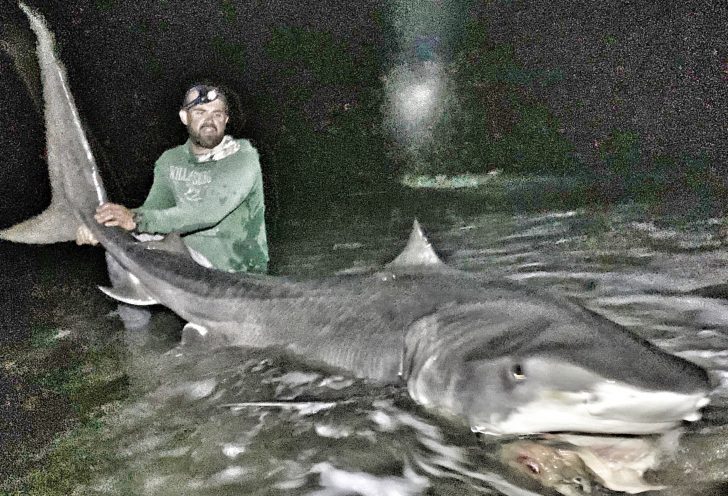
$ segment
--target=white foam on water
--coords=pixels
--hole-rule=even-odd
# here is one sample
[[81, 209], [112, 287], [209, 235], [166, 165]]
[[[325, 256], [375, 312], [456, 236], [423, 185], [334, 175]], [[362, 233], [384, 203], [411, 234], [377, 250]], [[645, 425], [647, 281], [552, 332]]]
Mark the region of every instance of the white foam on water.
[[320, 386], [335, 390], [339, 390], [344, 389], [354, 384], [355, 381], [353, 379], [345, 378], [341, 376], [331, 376], [325, 378], [320, 382]]
[[119, 456], [124, 457], [136, 457], [143, 454], [151, 452], [163, 444], [169, 442], [172, 438], [172, 436], [168, 434], [163, 435], [154, 435], [143, 438], [134, 444], [118, 451]]
[[57, 332], [53, 337], [53, 339], [58, 340], [60, 340], [65, 338], [72, 334], [70, 330], [62, 329]]
[[145, 479], [144, 484], [144, 490], [145, 494], [154, 495], [159, 494], [160, 490], [164, 488], [170, 481], [174, 477], [170, 475], [165, 476], [153, 476]]
[[194, 401], [207, 397], [214, 391], [217, 385], [217, 380], [212, 378], [204, 380], [184, 382], [176, 386], [164, 385], [160, 386], [151, 396], [157, 401], [166, 401], [175, 397], [182, 396], [189, 400]]
[[246, 451], [245, 446], [237, 444], [227, 443], [222, 446], [222, 451], [225, 456], [231, 459], [235, 458]]
[[583, 215], [583, 211], [571, 210], [573, 211], [557, 212], [552, 212], [541, 215], [527, 216], [518, 216], [518, 220], [522, 222], [536, 223], [548, 220], [559, 219], [563, 219], [570, 218], [578, 216]]
[[429, 436], [418, 436], [418, 440], [431, 451], [442, 457], [452, 461], [465, 462], [466, 457], [463, 449], [456, 446], [445, 444]]
[[342, 250], [356, 250], [364, 247], [364, 244], [360, 242], [347, 242], [343, 243], [337, 243], [333, 245], [332, 249], [333, 251]]
[[711, 232], [704, 231], [700, 232], [687, 230], [680, 230], [657, 227], [653, 222], [633, 222], [628, 225], [633, 230], [646, 234], [652, 239], [659, 241], [668, 241], [678, 247], [685, 249], [691, 249], [711, 247], [717, 248], [722, 245], [722, 241]]
[[442, 457], [438, 457], [425, 461], [422, 457], [415, 455], [414, 459], [417, 466], [425, 472], [439, 479], [444, 479], [449, 478], [459, 480], [469, 484], [476, 489], [483, 489], [475, 486], [474, 481], [478, 481], [483, 482], [497, 491], [507, 496], [539, 496], [538, 494], [514, 485], [509, 482], [499, 475], [488, 472], [480, 472], [472, 470], [457, 461]]
[[[115, 493], [114, 488], [116, 486], [117, 482], [116, 478], [112, 477], [106, 477], [101, 479], [96, 483], [88, 488], [92, 491], [103, 494], [111, 494]], [[81, 486], [75, 491], [79, 494], [83, 494], [86, 487]]]
[[517, 270], [529, 268], [534, 268], [543, 267], [547, 265], [542, 262], [538, 261], [533, 261], [535, 262], [529, 262], [518, 265], [516, 267]]
[[[704, 284], [694, 278], [682, 277], [675, 275], [666, 275], [653, 272], [623, 274], [615, 272], [563, 271], [537, 271], [512, 274], [506, 278], [516, 281], [526, 281], [532, 279], [552, 279], [560, 281], [580, 280], [597, 281], [602, 287], [601, 292], [613, 291], [621, 294], [647, 290], [652, 291], [688, 291], [697, 289]], [[656, 298], [665, 298], [665, 296], [656, 296]]]
[[627, 295], [603, 297], [597, 298], [594, 302], [600, 306], [624, 306], [629, 305], [638, 306], [644, 311], [652, 308], [663, 309], [678, 318], [683, 314], [689, 313], [691, 321], [710, 326], [728, 326], [728, 304], [720, 300], [695, 296], [675, 296], [635, 294], [637, 295]]
[[179, 448], [162, 451], [157, 454], [158, 458], [179, 458], [184, 456], [188, 454], [190, 450], [190, 446], [184, 446]]
[[275, 397], [278, 399], [293, 399], [297, 396], [300, 389], [305, 386], [309, 385], [321, 377], [321, 375], [317, 373], [307, 373], [299, 371], [292, 372], [289, 372], [279, 377], [264, 380], [263, 383], [274, 383], [278, 382], [275, 392]]
[[518, 232], [504, 237], [502, 240], [517, 240], [525, 238], [532, 238], [536, 237], [540, 238], [563, 233], [568, 230], [568, 226], [557, 222], [552, 224], [544, 225], [534, 226], [524, 231]]
[[718, 370], [714, 372], [714, 374], [718, 381], [718, 385], [715, 389], [714, 394], [717, 394], [721, 396], [725, 396], [728, 395], [728, 371]]
[[288, 491], [301, 488], [306, 482], [305, 477], [295, 478], [286, 480], [273, 484], [274, 488], [283, 490]]
[[230, 466], [215, 474], [208, 478], [205, 484], [208, 487], [218, 487], [226, 485], [236, 484], [244, 481], [250, 472], [250, 470], [240, 466]]
[[132, 404], [128, 407], [124, 409], [123, 413], [120, 417], [126, 421], [126, 423], [133, 424], [140, 420], [154, 416], [155, 412], [154, 409], [150, 403], [146, 401], [139, 401]]
[[398, 423], [392, 416], [380, 410], [376, 410], [369, 415], [370, 419], [375, 422], [381, 431], [387, 432], [391, 432], [397, 429]]
[[417, 431], [420, 434], [433, 439], [442, 439], [442, 434], [439, 428], [420, 419], [411, 414], [404, 412], [400, 412], [396, 417], [397, 421], [402, 424], [410, 427]]
[[289, 372], [281, 376], [280, 376], [279, 380], [282, 385], [286, 385], [292, 387], [298, 386], [311, 383], [318, 379], [321, 375], [317, 373], [308, 373], [297, 371]]
[[364, 496], [413, 496], [421, 494], [429, 487], [429, 481], [425, 478], [416, 474], [412, 471], [405, 471], [402, 477], [394, 476], [386, 476], [380, 477], [363, 472], [351, 472], [339, 469], [326, 461], [312, 466], [311, 473], [320, 473], [320, 485], [325, 488], [343, 492], [331, 494], [354, 494]]
[[[370, 419], [374, 421], [382, 431], [391, 432], [404, 425], [412, 428], [418, 433], [434, 439], [442, 439], [442, 434], [438, 427], [428, 423], [407, 412], [402, 411], [393, 406], [391, 400], [378, 400], [373, 403], [373, 406], [378, 409], [370, 415]], [[388, 414], [385, 410], [393, 412]]]
[[205, 380], [188, 383], [182, 386], [181, 389], [186, 397], [191, 400], [196, 400], [204, 398], [210, 395], [214, 390], [217, 385], [217, 381], [214, 378]]
[[351, 430], [344, 427], [331, 425], [332, 424], [325, 424], [317, 423], [314, 428], [317, 435], [328, 438], [337, 439], [343, 438], [347, 437], [351, 435]]

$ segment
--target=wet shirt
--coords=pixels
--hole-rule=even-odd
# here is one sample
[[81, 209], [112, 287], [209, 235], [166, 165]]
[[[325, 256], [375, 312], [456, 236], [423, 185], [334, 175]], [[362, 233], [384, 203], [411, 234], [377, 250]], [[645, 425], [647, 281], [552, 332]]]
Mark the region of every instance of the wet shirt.
[[222, 144], [228, 149], [240, 147], [233, 153], [210, 154], [200, 159], [190, 152], [188, 143], [169, 150], [162, 154], [155, 164], [153, 185], [143, 205], [134, 210], [137, 230], [141, 232], [166, 234], [172, 232], [180, 232], [186, 245], [207, 259], [213, 267], [228, 271], [246, 271], [263, 272], [267, 270], [268, 254], [264, 215], [263, 183], [258, 153], [248, 140], [235, 140], [226, 136]]

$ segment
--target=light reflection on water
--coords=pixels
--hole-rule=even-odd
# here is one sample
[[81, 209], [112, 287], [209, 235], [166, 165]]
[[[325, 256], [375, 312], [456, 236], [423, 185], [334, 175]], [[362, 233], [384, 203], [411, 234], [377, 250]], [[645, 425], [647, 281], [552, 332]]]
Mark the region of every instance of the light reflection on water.
[[[95, 469], [93, 483], [78, 489], [78, 494], [161, 495], [305, 494], [310, 495], [549, 494], [549, 490], [507, 468], [497, 443], [482, 443], [468, 431], [421, 411], [401, 390], [374, 386], [312, 368], [273, 351], [226, 349], [212, 351], [172, 346], [181, 322], [164, 311], [157, 311], [148, 330], [126, 330], [130, 353], [128, 369], [135, 393], [113, 417], [95, 447], [110, 460]], [[728, 420], [728, 300], [707, 298], [688, 293], [701, 286], [720, 284], [727, 280], [726, 252], [715, 239], [716, 223], [706, 222], [660, 227], [646, 219], [639, 209], [627, 207], [595, 213], [579, 209], [530, 214], [461, 213], [450, 204], [439, 213], [429, 212], [424, 223], [436, 248], [450, 265], [464, 270], [477, 271], [564, 293], [669, 350], [705, 366], [721, 382], [703, 421], [688, 427], [678, 453], [650, 478], [671, 485], [663, 494], [722, 494], [728, 482], [728, 438], [725, 426]], [[405, 243], [411, 219], [394, 208], [390, 216], [374, 219], [357, 215], [340, 224], [321, 224], [280, 242], [276, 272], [304, 278], [322, 274], [370, 270], [392, 258]], [[597, 487], [592, 493], [609, 494], [608, 490]]]

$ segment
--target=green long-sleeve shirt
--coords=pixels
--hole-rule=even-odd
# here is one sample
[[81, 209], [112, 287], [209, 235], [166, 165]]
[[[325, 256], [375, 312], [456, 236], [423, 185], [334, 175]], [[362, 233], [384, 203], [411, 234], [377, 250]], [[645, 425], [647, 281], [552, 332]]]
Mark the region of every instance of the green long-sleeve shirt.
[[191, 152], [187, 143], [164, 152], [155, 164], [153, 185], [143, 205], [134, 210], [138, 231], [164, 234], [178, 231], [187, 246], [202, 255], [216, 268], [228, 271], [248, 271], [263, 272], [267, 270], [268, 254], [264, 215], [263, 183], [258, 153], [248, 140], [239, 139], [240, 150], [221, 159], [199, 162]]

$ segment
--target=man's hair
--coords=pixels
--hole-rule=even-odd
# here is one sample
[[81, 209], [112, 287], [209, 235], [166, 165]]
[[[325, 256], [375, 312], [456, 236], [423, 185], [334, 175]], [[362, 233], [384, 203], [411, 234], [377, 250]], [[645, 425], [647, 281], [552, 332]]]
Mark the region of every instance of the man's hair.
[[[187, 110], [197, 105], [203, 104], [220, 99], [224, 104], [227, 110], [229, 106], [227, 97], [225, 91], [220, 86], [206, 82], [199, 83], [196, 83], [189, 87], [185, 93], [181, 108]], [[191, 96], [196, 93], [195, 97]]]

